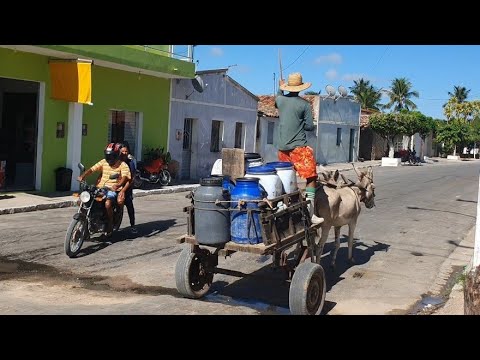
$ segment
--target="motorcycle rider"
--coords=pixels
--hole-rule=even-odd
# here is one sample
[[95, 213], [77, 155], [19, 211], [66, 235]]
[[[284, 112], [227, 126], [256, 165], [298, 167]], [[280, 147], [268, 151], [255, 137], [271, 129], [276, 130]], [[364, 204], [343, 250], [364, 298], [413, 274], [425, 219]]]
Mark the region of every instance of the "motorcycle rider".
[[124, 203], [127, 208], [129, 218], [131, 227], [130, 226], [130, 230], [133, 234], [137, 234], [138, 232], [135, 226], [135, 212], [133, 202], [133, 179], [135, 175], [136, 171], [136, 159], [130, 154], [130, 150], [128, 142], [124, 141], [123, 143], [120, 143], [120, 159], [128, 165], [130, 170], [131, 176], [131, 180], [126, 183], [122, 190], [119, 194], [119, 200], [124, 196]]
[[[85, 177], [95, 172], [100, 171], [103, 173], [98, 187], [107, 188], [106, 200], [105, 204], [108, 221], [107, 229], [104, 235], [108, 237], [112, 236], [113, 226], [113, 207], [116, 202], [119, 206], [123, 206], [124, 195], [118, 198], [119, 191], [120, 193], [126, 183], [131, 180], [130, 170], [127, 164], [120, 159], [120, 144], [114, 143], [109, 143], [104, 150], [104, 159], [102, 159], [78, 177], [78, 181], [83, 181]], [[117, 173], [121, 176], [117, 179], [110, 179], [110, 177], [113, 173]]]

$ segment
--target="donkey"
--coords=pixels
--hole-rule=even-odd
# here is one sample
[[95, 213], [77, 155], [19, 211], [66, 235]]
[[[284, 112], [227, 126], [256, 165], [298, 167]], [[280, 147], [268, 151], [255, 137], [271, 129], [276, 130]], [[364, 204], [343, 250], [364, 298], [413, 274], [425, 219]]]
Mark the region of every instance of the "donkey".
[[[321, 226], [317, 231], [317, 238], [321, 238], [316, 248], [317, 251], [316, 256], [318, 263], [322, 255], [324, 246], [327, 240], [330, 229], [333, 226], [335, 230], [335, 247], [332, 257], [331, 266], [334, 268], [337, 254], [340, 247], [340, 230], [342, 226], [349, 225], [348, 246], [348, 260], [354, 264], [353, 251], [354, 232], [361, 209], [361, 201], [369, 209], [375, 206], [374, 197], [373, 169], [369, 166], [366, 171], [362, 170], [357, 175], [359, 180], [355, 183], [348, 181], [342, 176], [342, 181], [338, 183], [338, 170], [330, 175], [335, 182], [329, 181], [322, 181], [327, 184], [316, 188], [314, 212], [317, 216], [325, 219]], [[326, 180], [327, 175], [323, 175]]]

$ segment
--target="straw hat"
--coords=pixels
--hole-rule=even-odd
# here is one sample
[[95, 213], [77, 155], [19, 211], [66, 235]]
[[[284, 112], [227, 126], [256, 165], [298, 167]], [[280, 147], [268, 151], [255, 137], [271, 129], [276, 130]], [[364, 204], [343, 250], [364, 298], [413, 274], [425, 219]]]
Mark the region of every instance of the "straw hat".
[[303, 83], [302, 77], [301, 73], [293, 73], [288, 75], [288, 82], [280, 86], [280, 89], [283, 90], [291, 92], [299, 92], [308, 88], [312, 85], [311, 84], [310, 82]]

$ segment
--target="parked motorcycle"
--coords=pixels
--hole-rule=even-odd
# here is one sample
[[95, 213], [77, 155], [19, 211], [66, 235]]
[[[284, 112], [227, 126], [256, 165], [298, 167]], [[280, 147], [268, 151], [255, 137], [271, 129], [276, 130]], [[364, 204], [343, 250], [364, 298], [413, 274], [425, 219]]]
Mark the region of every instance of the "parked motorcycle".
[[416, 152], [415, 150], [411, 151], [412, 150], [408, 149], [400, 152], [401, 161], [405, 163], [407, 162], [411, 165], [419, 165], [421, 162], [420, 158], [416, 156]]
[[139, 161], [137, 163], [137, 169], [134, 177], [133, 184], [133, 188], [142, 188], [145, 182], [151, 184], [155, 184], [159, 183], [164, 186], [170, 184], [171, 180], [171, 175], [168, 169], [168, 165], [160, 158], [158, 158], [146, 163]]
[[[108, 189], [87, 184], [85, 180], [80, 183], [80, 193], [75, 195], [79, 197], [78, 203], [79, 207], [78, 212], [74, 215], [66, 234], [64, 247], [66, 255], [72, 258], [76, 257], [80, 250], [84, 241], [89, 239], [91, 235], [105, 231], [108, 223], [108, 219], [105, 206], [106, 196]], [[123, 217], [123, 206], [114, 205], [113, 210], [113, 231], [117, 231], [120, 227]], [[110, 176], [110, 180], [118, 178], [119, 174], [115, 173]], [[85, 170], [84, 165], [80, 163], [79, 167], [82, 174]]]

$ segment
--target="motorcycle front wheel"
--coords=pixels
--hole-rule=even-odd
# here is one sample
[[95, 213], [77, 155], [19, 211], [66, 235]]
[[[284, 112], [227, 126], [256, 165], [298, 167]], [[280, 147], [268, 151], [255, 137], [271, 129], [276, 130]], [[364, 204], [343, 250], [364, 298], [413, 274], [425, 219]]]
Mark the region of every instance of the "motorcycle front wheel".
[[86, 236], [88, 236], [87, 222], [79, 219], [73, 219], [66, 233], [65, 242], [64, 246], [66, 255], [72, 258], [76, 257], [80, 250], [82, 246]]
[[161, 171], [160, 178], [160, 184], [164, 186], [169, 184], [171, 181], [171, 175], [168, 170], [165, 169]]

